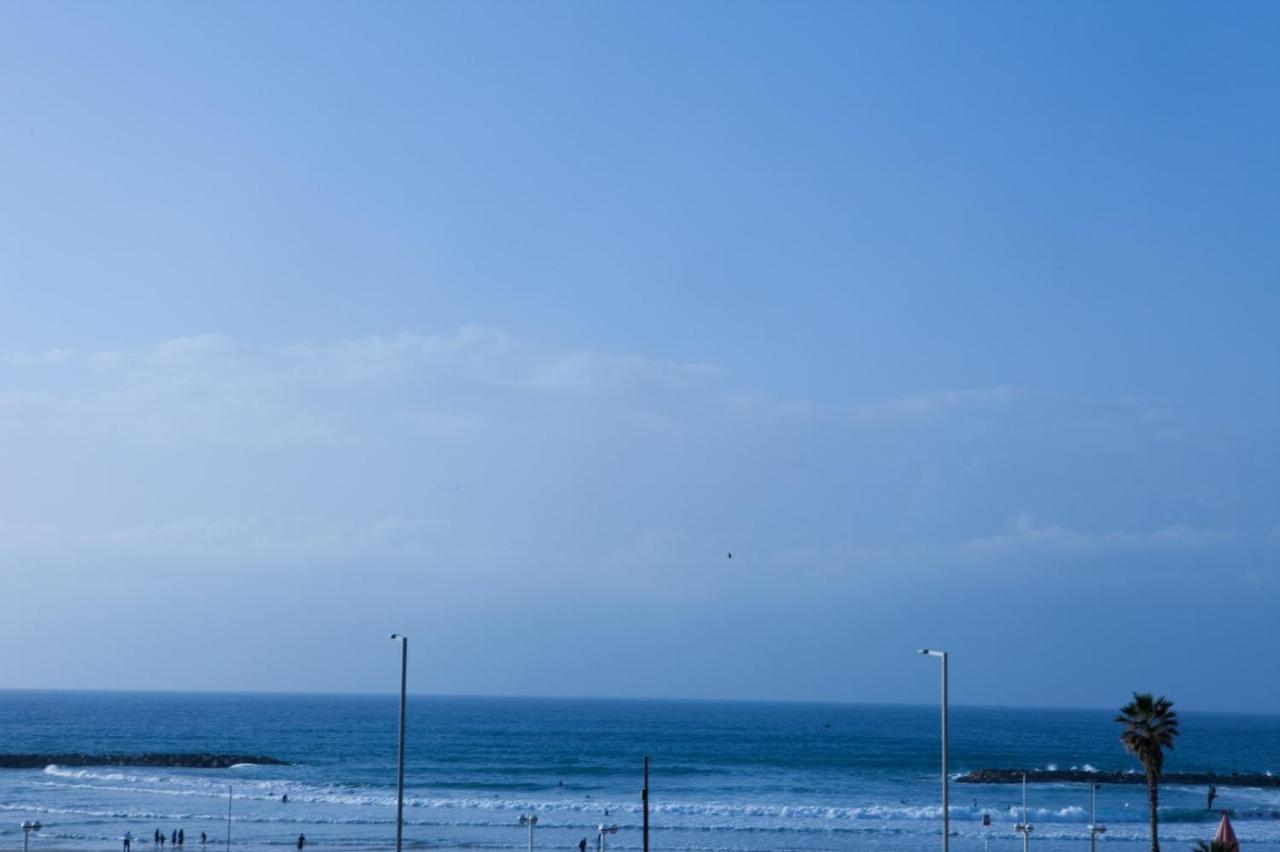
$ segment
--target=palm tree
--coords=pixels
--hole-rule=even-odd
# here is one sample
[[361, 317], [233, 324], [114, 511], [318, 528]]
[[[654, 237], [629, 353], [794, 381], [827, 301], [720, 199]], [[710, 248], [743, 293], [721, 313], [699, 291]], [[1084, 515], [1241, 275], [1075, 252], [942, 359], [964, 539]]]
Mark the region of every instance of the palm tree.
[[1160, 852], [1158, 836], [1158, 786], [1162, 769], [1165, 749], [1172, 749], [1179, 732], [1177, 715], [1172, 708], [1172, 702], [1163, 697], [1153, 698], [1152, 694], [1134, 692], [1132, 701], [1120, 709], [1115, 721], [1124, 726], [1120, 738], [1126, 750], [1137, 758], [1145, 770], [1147, 784], [1150, 816], [1151, 852]]
[[1227, 844], [1217, 840], [1207, 841], [1199, 840], [1193, 848], [1193, 852], [1235, 852], [1235, 850], [1228, 848]]

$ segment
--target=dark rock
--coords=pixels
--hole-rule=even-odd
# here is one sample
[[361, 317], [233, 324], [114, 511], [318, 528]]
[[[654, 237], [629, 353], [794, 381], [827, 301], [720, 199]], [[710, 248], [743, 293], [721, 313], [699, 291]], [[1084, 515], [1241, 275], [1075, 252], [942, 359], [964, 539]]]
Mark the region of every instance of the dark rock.
[[92, 766], [141, 766], [197, 768], [225, 768], [238, 764], [275, 765], [288, 765], [285, 761], [266, 756], [232, 755], [200, 753], [160, 753], [94, 755], [81, 753], [16, 754], [0, 754], [0, 768], [20, 769], [27, 768], [41, 768], [51, 765], [75, 767]]
[[[981, 769], [959, 775], [954, 779], [959, 783], [1008, 784], [1021, 783], [1024, 774], [1028, 783], [1058, 783], [1071, 782], [1109, 784], [1145, 784], [1145, 775], [1142, 771], [1105, 772], [1076, 769], [1057, 770], [1035, 769], [1028, 770], [1012, 769]], [[1263, 787], [1280, 787], [1280, 777], [1261, 773], [1166, 772], [1161, 775], [1161, 783], [1204, 785]]]

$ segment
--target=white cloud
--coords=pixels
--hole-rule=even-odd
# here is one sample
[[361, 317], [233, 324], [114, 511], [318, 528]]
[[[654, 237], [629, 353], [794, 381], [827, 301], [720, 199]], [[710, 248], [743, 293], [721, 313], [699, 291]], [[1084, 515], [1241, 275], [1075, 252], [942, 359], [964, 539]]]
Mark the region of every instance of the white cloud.
[[164, 445], [201, 443], [272, 446], [333, 445], [367, 438], [361, 416], [369, 395], [398, 394], [401, 398], [390, 408], [394, 416], [425, 429], [474, 425], [486, 403], [509, 404], [516, 393], [633, 394], [648, 392], [675, 394], [704, 392], [725, 377], [722, 371], [708, 365], [660, 362], [636, 356], [535, 347], [494, 329], [465, 327], [452, 334], [437, 336], [404, 335], [346, 340], [327, 344], [255, 345], [213, 334], [169, 340], [139, 351], [81, 351], [62, 349], [41, 353], [13, 353], [0, 356], [0, 430], [19, 434], [36, 432]]
[[420, 560], [438, 555], [443, 523], [426, 519], [390, 516], [366, 522], [325, 521], [312, 517], [246, 516], [226, 517], [187, 516], [164, 521], [97, 531], [11, 525], [0, 526], [0, 552], [12, 555], [54, 554], [66, 557], [114, 560], [118, 558], [195, 562], [202, 565], [211, 560], [254, 561], [304, 560], [308, 562], [347, 561], [355, 559], [398, 560]]
[[1051, 396], [1008, 386], [998, 386], [989, 388], [949, 390], [907, 394], [888, 399], [869, 402], [854, 406], [849, 413], [854, 422], [877, 422], [903, 420], [915, 420], [936, 417], [954, 409], [963, 408], [995, 406], [1033, 398], [1052, 398]]
[[[68, 350], [0, 355], [0, 462], [8, 466], [13, 497], [0, 494], [0, 550], [141, 557], [250, 559], [429, 559], [444, 552], [510, 564], [517, 549], [530, 559], [627, 570], [629, 562], [700, 564], [702, 553], [744, 547], [770, 573], [792, 565], [861, 565], [1062, 558], [1214, 548], [1233, 541], [1197, 502], [1212, 466], [1194, 445], [1161, 443], [1175, 416], [1163, 412], [1155, 432], [1150, 407], [1131, 400], [1101, 401], [1004, 386], [901, 396], [848, 409], [836, 401], [788, 401], [735, 385], [727, 371], [709, 365], [532, 345], [498, 330], [467, 326], [451, 334], [380, 336], [324, 343], [257, 345], [214, 334], [180, 338], [137, 350], [100, 352]], [[1244, 519], [1234, 529], [1268, 528]]]
[[1035, 525], [1028, 516], [1020, 516], [1011, 529], [991, 535], [975, 537], [953, 545], [954, 549], [976, 555], [1029, 555], [1052, 556], [1089, 555], [1160, 550], [1170, 551], [1206, 548], [1231, 540], [1235, 537], [1228, 533], [1181, 524], [1170, 525], [1147, 531], [1112, 530], [1099, 532], [1077, 529], [1057, 524]]

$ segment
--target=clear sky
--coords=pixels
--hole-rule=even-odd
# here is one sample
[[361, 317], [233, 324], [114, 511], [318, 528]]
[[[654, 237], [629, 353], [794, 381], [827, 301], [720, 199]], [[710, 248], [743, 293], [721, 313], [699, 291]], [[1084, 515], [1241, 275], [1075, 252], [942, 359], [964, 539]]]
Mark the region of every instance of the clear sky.
[[925, 644], [953, 651], [953, 699], [967, 703], [1115, 706], [1134, 688], [1163, 691], [1187, 707], [1280, 710], [1276, 628], [1280, 613], [1280, 7], [1272, 3], [61, 3], [0, 4], [0, 649], [0, 686], [393, 691], [399, 667], [390, 631], [413, 636], [412, 688], [440, 692], [927, 701], [936, 695], [935, 665], [912, 654]]

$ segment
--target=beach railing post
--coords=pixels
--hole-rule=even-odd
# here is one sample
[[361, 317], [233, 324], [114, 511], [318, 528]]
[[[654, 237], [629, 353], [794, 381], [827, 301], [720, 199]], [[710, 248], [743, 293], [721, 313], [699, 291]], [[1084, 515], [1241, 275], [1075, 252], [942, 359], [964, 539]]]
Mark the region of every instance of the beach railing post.
[[230, 784], [228, 787], [228, 803], [227, 818], [226, 841], [226, 851], [230, 852], [231, 844], [231, 817], [233, 793], [233, 788]]
[[402, 645], [402, 656], [399, 713], [398, 744], [397, 797], [396, 832], [396, 852], [402, 851], [404, 784], [405, 746], [406, 691], [407, 685], [407, 649], [408, 641], [407, 637], [400, 634], [392, 634], [391, 639], [400, 640]]

